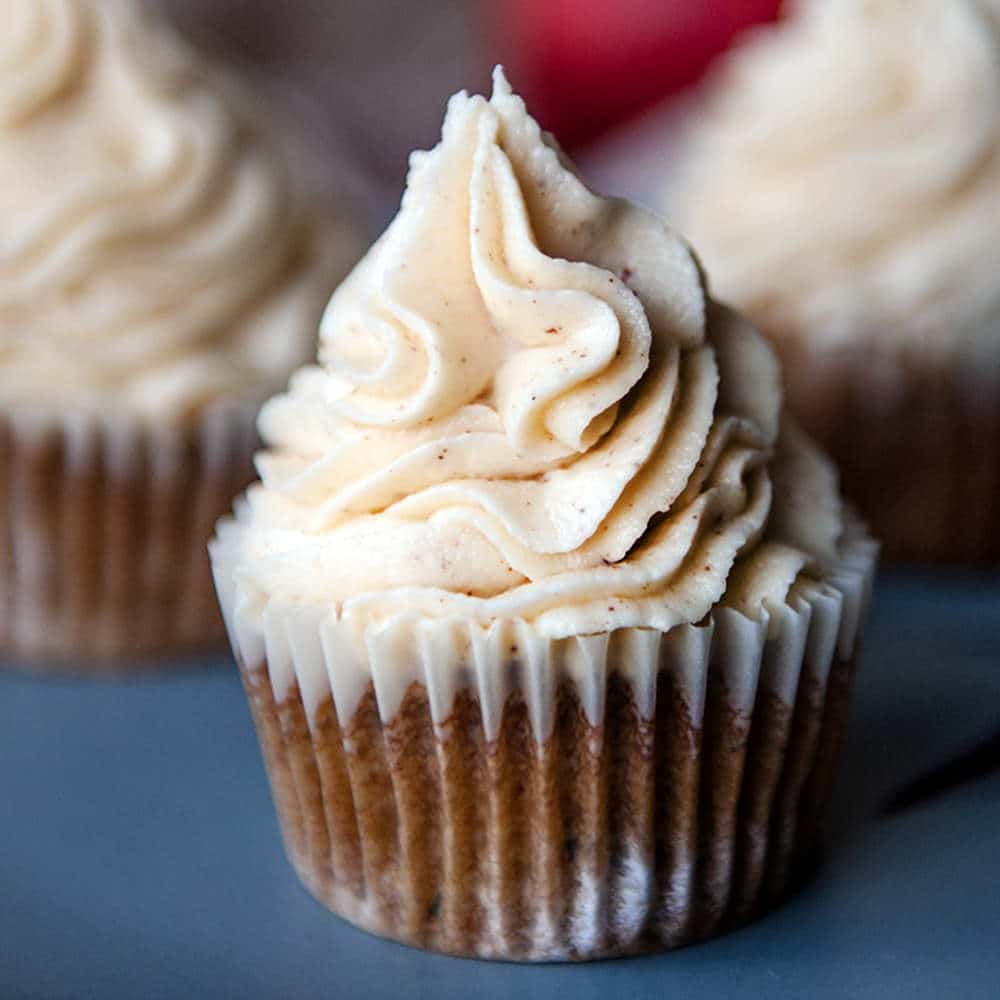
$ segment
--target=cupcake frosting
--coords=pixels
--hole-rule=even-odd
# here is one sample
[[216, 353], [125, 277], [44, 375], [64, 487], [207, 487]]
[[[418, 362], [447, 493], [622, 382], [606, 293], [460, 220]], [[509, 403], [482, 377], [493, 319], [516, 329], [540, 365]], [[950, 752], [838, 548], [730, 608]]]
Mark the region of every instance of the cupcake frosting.
[[833, 345], [858, 337], [905, 338], [929, 350], [941, 350], [1000, 318], [1000, 287], [995, 278], [994, 249], [1000, 234], [1000, 1], [984, 0], [802, 0], [785, 23], [758, 32], [726, 61], [691, 134], [689, 161], [668, 196], [669, 212], [703, 257], [716, 293], [746, 309], [752, 318], [781, 336], [802, 330]]
[[[268, 448], [257, 460], [262, 477], [216, 544], [229, 548], [242, 610], [271, 600], [328, 607], [363, 621], [405, 613], [488, 622], [495, 619], [529, 620], [551, 638], [636, 625], [658, 628], [699, 621], [722, 598], [755, 611], [765, 599], [783, 600], [803, 570], [834, 558], [843, 525], [833, 471], [800, 434], [781, 430], [779, 375], [771, 350], [743, 319], [707, 299], [699, 267], [686, 245], [658, 218], [620, 200], [598, 197], [585, 187], [497, 70], [492, 100], [459, 93], [450, 102], [440, 145], [413, 156], [403, 205], [394, 222], [333, 296], [321, 328], [320, 365], [299, 371], [288, 392], [265, 405], [259, 425]], [[797, 504], [816, 516], [796, 517]]]
[[4, 30], [0, 37], [0, 405], [63, 412], [67, 407], [132, 412], [152, 418], [187, 413], [218, 397], [272, 390], [312, 352], [316, 321], [331, 280], [344, 273], [354, 242], [342, 227], [315, 221], [329, 213], [299, 197], [292, 166], [273, 128], [240, 90], [132, 0], [0, 0]]

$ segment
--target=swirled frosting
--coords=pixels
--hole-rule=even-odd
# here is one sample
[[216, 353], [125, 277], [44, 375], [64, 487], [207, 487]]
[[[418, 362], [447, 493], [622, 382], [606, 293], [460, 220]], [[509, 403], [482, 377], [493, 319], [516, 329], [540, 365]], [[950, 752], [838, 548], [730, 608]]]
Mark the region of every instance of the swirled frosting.
[[492, 99], [459, 93], [450, 102], [439, 146], [413, 155], [406, 193], [397, 218], [331, 298], [320, 333], [320, 365], [300, 370], [287, 393], [265, 404], [259, 424], [268, 449], [257, 459], [261, 477], [215, 543], [228, 549], [243, 609], [270, 600], [325, 606], [365, 621], [401, 612], [469, 620], [527, 619], [552, 638], [634, 625], [658, 628], [699, 621], [723, 596], [743, 607], [786, 594], [802, 571], [834, 557], [842, 528], [835, 474], [800, 434], [780, 431], [780, 380], [773, 352], [745, 320], [706, 298], [702, 276], [689, 248], [661, 220], [621, 200], [598, 197], [584, 186], [497, 71]]
[[893, 336], [926, 350], [947, 350], [960, 339], [995, 324], [1000, 316], [1000, 287], [995, 274], [994, 250], [1000, 235], [1000, 3], [993, 0], [805, 0], [786, 22], [756, 34], [725, 62], [692, 131], [687, 165], [668, 194], [668, 214], [692, 240], [712, 276], [713, 289], [771, 332], [786, 336], [806, 335], [832, 345], [862, 337], [891, 342]]
[[130, 410], [142, 416], [185, 415], [220, 396], [273, 392], [312, 353], [315, 329], [331, 281], [343, 275], [352, 257], [354, 238], [344, 226], [328, 221], [327, 205], [308, 204], [278, 137], [246, 95], [132, 0], [0, 0], [0, 293], [0, 405], [65, 412], [67, 408]]

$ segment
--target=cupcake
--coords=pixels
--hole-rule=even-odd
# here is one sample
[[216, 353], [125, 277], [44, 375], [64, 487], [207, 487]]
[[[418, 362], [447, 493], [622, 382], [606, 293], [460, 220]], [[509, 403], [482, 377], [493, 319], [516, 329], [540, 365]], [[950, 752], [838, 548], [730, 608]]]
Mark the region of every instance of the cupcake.
[[91, 671], [135, 657], [200, 648], [226, 641], [204, 549], [214, 524], [252, 477], [255, 411], [315, 350], [315, 332], [329, 288], [351, 265], [355, 240], [319, 187], [313, 194], [287, 143], [251, 98], [132, 2], [116, 0], [12, 0], [6, 2], [0, 78], [0, 645], [5, 658]]
[[842, 469], [845, 491], [867, 516], [891, 555], [907, 558], [989, 560], [1000, 559], [1000, 286], [993, 256], [1000, 237], [1000, 3], [994, 0], [805, 0], [795, 6], [787, 22], [755, 34], [723, 64], [690, 128], [683, 168], [667, 194], [667, 214], [690, 239], [707, 267], [716, 293], [738, 306], [774, 341], [784, 361], [790, 408], [833, 455]]
[[816, 847], [843, 727], [875, 557], [874, 542], [839, 498], [835, 469], [782, 413], [778, 365], [771, 349], [744, 319], [708, 298], [700, 268], [686, 244], [650, 213], [588, 191], [497, 70], [491, 100], [459, 92], [449, 103], [439, 146], [413, 156], [402, 209], [331, 299], [320, 332], [319, 366], [303, 368], [261, 412], [260, 475], [210, 546], [217, 588], [259, 735], [288, 854], [303, 883], [324, 905], [362, 928], [411, 944], [454, 954], [522, 960], [583, 959], [671, 948], [746, 921], [780, 898], [806, 867]]

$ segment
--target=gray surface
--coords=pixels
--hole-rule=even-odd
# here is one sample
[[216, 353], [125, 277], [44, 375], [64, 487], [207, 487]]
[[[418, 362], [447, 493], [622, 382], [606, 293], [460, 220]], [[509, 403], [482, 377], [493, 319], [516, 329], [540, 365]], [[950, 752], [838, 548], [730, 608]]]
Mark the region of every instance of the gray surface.
[[994, 997], [1000, 994], [1000, 775], [986, 776], [892, 817], [878, 816], [887, 798], [907, 781], [983, 739], [1000, 725], [1000, 581], [996, 574], [896, 572], [881, 582], [834, 817], [836, 844], [816, 878], [792, 901], [765, 920], [725, 938], [666, 956], [580, 966], [533, 967], [480, 963], [426, 955], [364, 935], [329, 915], [300, 888], [283, 855], [247, 707], [234, 670], [229, 664], [123, 683], [40, 680], [0, 673], [0, 997], [344, 997], [681, 997]]

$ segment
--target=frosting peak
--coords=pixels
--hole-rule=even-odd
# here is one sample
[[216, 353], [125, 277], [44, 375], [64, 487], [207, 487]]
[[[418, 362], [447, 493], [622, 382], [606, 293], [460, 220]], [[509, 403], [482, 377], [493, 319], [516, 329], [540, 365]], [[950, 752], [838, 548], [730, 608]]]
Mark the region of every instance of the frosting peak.
[[[704, 297], [693, 260], [677, 239], [665, 238], [661, 222], [594, 195], [562, 163], [552, 141], [543, 136], [499, 71], [491, 101], [461, 93], [451, 98], [440, 145], [431, 152], [414, 154], [401, 211], [382, 239], [332, 298], [321, 331], [321, 358], [348, 387], [334, 408], [353, 421], [372, 426], [410, 427], [448, 415], [486, 392], [513, 447], [521, 454], [551, 461], [586, 451], [613, 425], [618, 405], [646, 371], [654, 332], [666, 343], [697, 344], [703, 335]], [[643, 256], [643, 267], [621, 264]]]
[[0, 299], [0, 405], [95, 408], [112, 405], [148, 415], [190, 410], [221, 394], [259, 393], [261, 383], [271, 388], [308, 355], [325, 289], [349, 264], [353, 240], [302, 201], [290, 162], [262, 112], [241, 90], [169, 30], [146, 15], [137, 0], [0, 0]]
[[[263, 484], [251, 490], [236, 523], [222, 526], [219, 544], [238, 549], [236, 576], [244, 602], [279, 600], [323, 605], [364, 621], [407, 613], [478, 620], [524, 619], [552, 637], [636, 625], [665, 629], [701, 619], [726, 591], [731, 568], [763, 538], [773, 498], [768, 465], [779, 443], [780, 390], [776, 360], [767, 344], [739, 316], [707, 300], [700, 269], [686, 245], [658, 218], [620, 200], [600, 198], [585, 187], [497, 71], [492, 99], [457, 94], [449, 104], [440, 145], [413, 158], [402, 210], [331, 300], [321, 328], [320, 366], [299, 371], [288, 392], [265, 405], [259, 424], [268, 449], [257, 459]], [[822, 554], [817, 547], [772, 554], [793, 580], [800, 567]], [[839, 533], [839, 507], [831, 505], [832, 535]], [[805, 446], [791, 438], [788, 448], [799, 455]]]

